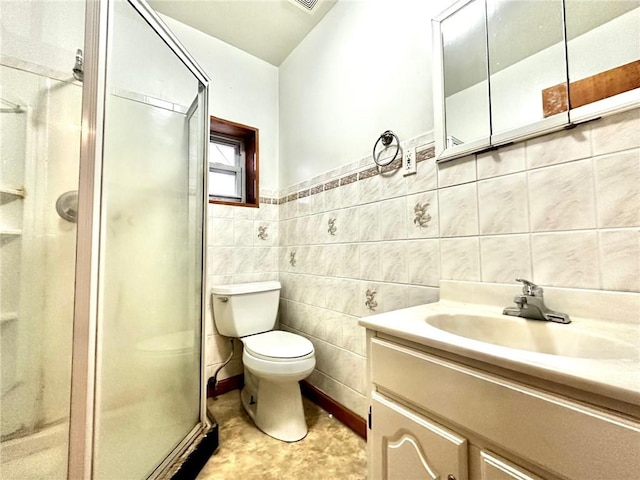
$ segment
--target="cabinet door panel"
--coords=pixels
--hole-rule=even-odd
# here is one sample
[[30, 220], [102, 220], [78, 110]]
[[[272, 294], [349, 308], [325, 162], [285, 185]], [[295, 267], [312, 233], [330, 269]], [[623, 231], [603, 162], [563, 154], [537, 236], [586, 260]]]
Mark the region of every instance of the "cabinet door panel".
[[536, 476], [521, 468], [487, 451], [481, 451], [481, 480], [541, 480], [540, 477]]
[[425, 479], [434, 480], [446, 480], [450, 474], [457, 480], [467, 480], [467, 441], [449, 430], [386, 399], [377, 393], [372, 393], [372, 421], [370, 455], [372, 479], [399, 480]]

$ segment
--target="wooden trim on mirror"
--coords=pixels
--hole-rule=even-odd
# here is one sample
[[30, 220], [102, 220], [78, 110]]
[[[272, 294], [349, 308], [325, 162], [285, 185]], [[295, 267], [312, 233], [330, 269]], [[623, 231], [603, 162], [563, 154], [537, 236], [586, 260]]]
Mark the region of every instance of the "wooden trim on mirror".
[[[629, 63], [591, 76], [569, 84], [569, 98], [570, 108], [576, 108], [635, 89], [640, 87], [640, 60]], [[567, 110], [567, 89], [565, 83], [542, 90], [543, 113], [545, 118]]]

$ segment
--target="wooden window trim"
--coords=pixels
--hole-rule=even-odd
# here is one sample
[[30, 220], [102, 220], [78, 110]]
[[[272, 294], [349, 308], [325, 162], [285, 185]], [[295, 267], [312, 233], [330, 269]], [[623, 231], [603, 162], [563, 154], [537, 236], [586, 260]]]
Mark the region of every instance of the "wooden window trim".
[[245, 150], [245, 164], [246, 168], [245, 181], [245, 189], [246, 193], [245, 202], [238, 202], [209, 199], [209, 203], [217, 204], [252, 207], [259, 208], [259, 129], [244, 125], [238, 123], [212, 116], [210, 116], [210, 134], [220, 134], [243, 139]]

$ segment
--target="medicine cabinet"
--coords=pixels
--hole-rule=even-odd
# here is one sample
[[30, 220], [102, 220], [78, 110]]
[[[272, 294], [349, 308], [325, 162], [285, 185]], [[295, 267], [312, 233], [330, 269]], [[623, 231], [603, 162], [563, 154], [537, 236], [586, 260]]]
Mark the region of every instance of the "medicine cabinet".
[[437, 161], [444, 161], [539, 135], [640, 105], [640, 0], [615, 0], [459, 0], [433, 20], [435, 137]]

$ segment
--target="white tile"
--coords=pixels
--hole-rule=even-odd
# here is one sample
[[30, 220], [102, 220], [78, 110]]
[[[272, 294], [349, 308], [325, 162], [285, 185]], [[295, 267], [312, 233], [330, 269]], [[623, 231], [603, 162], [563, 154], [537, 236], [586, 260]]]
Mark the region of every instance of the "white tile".
[[340, 210], [337, 213], [337, 219], [336, 223], [338, 230], [336, 234], [339, 242], [357, 242], [359, 239], [359, 228], [358, 207], [353, 207]]
[[309, 273], [316, 275], [326, 275], [326, 267], [325, 246], [321, 245], [313, 245], [309, 247]]
[[433, 190], [437, 189], [437, 172], [435, 158], [430, 158], [417, 164], [417, 174], [406, 177], [407, 186], [407, 190], [409, 194]]
[[233, 215], [234, 219], [238, 219], [253, 220], [255, 213], [256, 209], [251, 207], [243, 207], [237, 206], [233, 208]]
[[299, 198], [295, 201], [297, 204], [298, 215], [300, 216], [304, 216], [310, 214], [311, 208], [311, 200], [309, 196], [308, 195], [305, 197]]
[[310, 214], [317, 214], [324, 211], [324, 191], [320, 192], [310, 196], [311, 202]]
[[366, 353], [366, 330], [362, 327], [358, 325], [358, 319], [355, 317], [343, 315], [341, 316], [342, 336], [342, 346], [349, 351], [363, 355]]
[[437, 164], [438, 172], [438, 184], [439, 188], [470, 182], [476, 180], [476, 168], [475, 155], [470, 155], [465, 157]]
[[549, 167], [528, 172], [530, 220], [530, 227], [532, 232], [582, 229], [595, 227], [595, 207], [592, 164], [590, 159]]
[[343, 342], [343, 333], [342, 320], [344, 315], [337, 312], [330, 311], [323, 308], [319, 310], [320, 320], [326, 324], [326, 336], [325, 340], [329, 343], [338, 346], [342, 346]]
[[440, 252], [438, 239], [429, 239], [425, 240], [419, 240], [409, 241], [407, 245], [408, 263], [408, 280], [410, 284], [430, 286], [438, 286], [440, 277]]
[[344, 257], [343, 259], [344, 250], [341, 245], [335, 244], [330, 245], [326, 245], [324, 248], [326, 257], [325, 261], [326, 267], [326, 275], [331, 277], [332, 276], [338, 276], [342, 268], [342, 264], [344, 263]]
[[441, 237], [476, 235], [478, 234], [478, 216], [477, 189], [476, 182], [462, 185], [440, 189], [438, 192], [438, 196], [440, 220], [440, 233]]
[[406, 198], [402, 197], [394, 199], [380, 202], [380, 211], [379, 209], [381, 236], [382, 240], [405, 239], [407, 236], [407, 231]]
[[360, 246], [360, 279], [365, 280], [381, 280], [381, 264], [380, 243], [362, 243]]
[[569, 130], [564, 130], [530, 140], [526, 142], [526, 156], [529, 169], [550, 165], [567, 162], [574, 160], [586, 158], [591, 156], [590, 130], [589, 125], [585, 125]]
[[260, 273], [278, 271], [278, 247], [256, 247], [254, 250], [254, 273]]
[[341, 200], [340, 187], [336, 187], [329, 190], [324, 190], [324, 205], [325, 211], [329, 211], [334, 210], [341, 207]]
[[441, 258], [441, 278], [449, 280], [474, 281], [479, 281], [481, 277], [480, 272], [479, 239], [476, 237], [465, 237], [461, 238], [443, 238], [440, 240]]
[[338, 312], [350, 314], [356, 314], [355, 312], [360, 310], [361, 298], [359, 294], [360, 290], [359, 282], [352, 280], [339, 279], [335, 278], [331, 278], [327, 284], [327, 308]]
[[217, 218], [215, 217], [209, 220], [210, 231], [208, 239], [209, 245], [230, 246], [234, 245], [234, 238], [233, 219], [229, 218]]
[[378, 202], [380, 199], [380, 187], [381, 182], [380, 175], [375, 175], [375, 176], [358, 181], [359, 185], [360, 204], [362, 204], [374, 202]]
[[528, 279], [532, 277], [531, 266], [531, 252], [529, 235], [506, 235], [500, 236], [481, 237], [480, 242], [481, 252], [482, 282], [501, 283], [513, 283], [516, 278], [526, 278]]
[[209, 203], [208, 212], [209, 216], [216, 218], [233, 218], [234, 212], [234, 207], [228, 205], [224, 205], [212, 203]]
[[526, 174], [524, 172], [478, 182], [479, 220], [481, 234], [513, 233], [529, 231], [527, 184]]
[[379, 207], [379, 203], [371, 203], [358, 207], [359, 223], [359, 240], [364, 242], [369, 241], [375, 241], [380, 240], [380, 230]]
[[342, 258], [343, 256], [343, 262], [340, 271], [341, 277], [358, 278], [360, 269], [360, 261], [359, 244], [345, 244], [340, 246], [343, 251]]
[[382, 280], [387, 282], [406, 283], [408, 278], [407, 261], [407, 245], [406, 241], [396, 241], [394, 242], [384, 242], [380, 243], [382, 274]]
[[407, 194], [407, 185], [406, 180], [402, 173], [401, 169], [398, 169], [382, 173], [379, 175], [380, 179], [380, 199], [387, 199], [402, 196]]
[[615, 152], [631, 148], [640, 147], [640, 109], [637, 108], [632, 110], [600, 119], [590, 124], [592, 133], [593, 151], [594, 155], [598, 155]]
[[594, 165], [596, 181], [596, 191], [598, 218], [598, 227], [640, 226], [640, 149], [633, 149], [625, 152], [594, 158]]
[[253, 220], [238, 219], [234, 219], [233, 226], [234, 234], [234, 246], [252, 246], [254, 242], [254, 238], [257, 234], [254, 230], [254, 224]]
[[525, 143], [517, 143], [517, 144], [501, 147], [497, 150], [488, 151], [477, 155], [477, 171], [478, 179], [483, 179], [522, 171], [526, 169], [525, 152]]
[[388, 283], [383, 283], [382, 287], [383, 309], [380, 311], [386, 312], [405, 308], [409, 306], [409, 289], [408, 285], [404, 285]]
[[409, 306], [414, 306], [427, 304], [432, 303], [439, 301], [439, 288], [432, 287], [408, 286], [409, 296]]
[[233, 248], [233, 274], [249, 274], [253, 273], [254, 257], [254, 248]]
[[438, 207], [438, 198], [437, 191], [431, 191], [409, 196], [407, 198], [407, 234], [408, 238], [433, 238], [438, 237], [439, 222]]
[[610, 290], [640, 292], [640, 230], [633, 229], [625, 230], [603, 230], [599, 232], [600, 237], [599, 241], [601, 280], [601, 289]]
[[579, 231], [558, 233], [536, 234], [531, 235], [532, 247], [532, 260], [533, 270], [532, 281], [540, 285], [599, 289], [598, 272], [598, 256], [597, 235], [595, 231]]
[[208, 257], [211, 267], [207, 274], [208, 275], [228, 275], [233, 273], [233, 248], [225, 247], [213, 247], [209, 249]]
[[350, 207], [358, 205], [360, 197], [359, 190], [359, 183], [357, 180], [352, 183], [340, 186], [337, 190], [341, 191], [340, 192], [341, 198], [341, 207]]

